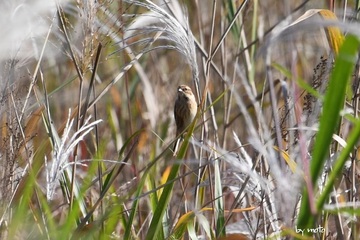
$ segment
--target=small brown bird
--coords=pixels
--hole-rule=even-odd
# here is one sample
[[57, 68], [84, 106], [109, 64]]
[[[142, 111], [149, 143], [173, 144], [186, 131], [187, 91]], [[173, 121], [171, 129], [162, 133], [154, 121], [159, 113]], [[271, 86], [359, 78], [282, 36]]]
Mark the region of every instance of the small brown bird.
[[174, 109], [174, 115], [177, 129], [176, 134], [177, 136], [185, 130], [190, 124], [193, 120], [197, 112], [197, 103], [194, 95], [190, 87], [185, 85], [180, 85], [178, 88], [177, 98], [176, 99]]
[[[176, 137], [180, 134], [190, 125], [194, 118], [197, 112], [197, 103], [194, 95], [190, 87], [186, 85], [180, 85], [177, 90], [178, 90], [174, 108], [174, 115], [177, 129], [176, 132]], [[179, 143], [179, 139], [175, 144], [174, 149], [174, 155], [176, 154]]]

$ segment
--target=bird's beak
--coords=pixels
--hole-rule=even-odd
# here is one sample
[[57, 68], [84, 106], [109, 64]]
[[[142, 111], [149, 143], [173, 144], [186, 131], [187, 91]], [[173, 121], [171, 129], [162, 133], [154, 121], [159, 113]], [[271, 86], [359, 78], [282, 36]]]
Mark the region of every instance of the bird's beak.
[[178, 88], [179, 93], [180, 92], [182, 92], [184, 91], [180, 88]]

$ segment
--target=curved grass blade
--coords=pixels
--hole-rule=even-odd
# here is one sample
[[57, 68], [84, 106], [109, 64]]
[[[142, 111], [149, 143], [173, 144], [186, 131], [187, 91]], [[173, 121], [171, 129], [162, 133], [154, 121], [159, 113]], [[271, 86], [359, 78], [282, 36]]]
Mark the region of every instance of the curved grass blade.
[[[325, 160], [329, 157], [329, 147], [331, 143], [333, 134], [339, 126], [340, 112], [343, 108], [349, 81], [354, 69], [358, 50], [360, 43], [359, 38], [350, 34], [346, 38], [335, 61], [335, 66], [331, 75], [330, 78], [328, 89], [325, 96], [322, 116], [320, 118], [320, 124], [319, 131], [316, 137], [314, 148], [310, 165], [310, 175], [308, 178], [313, 186], [319, 177], [323, 168]], [[308, 192], [305, 188], [303, 195], [297, 226], [302, 229], [311, 228], [314, 224], [316, 220], [317, 214], [313, 214], [311, 211], [310, 201], [314, 201], [309, 196]], [[321, 209], [317, 209], [317, 211], [321, 211]]]
[[[173, 188], [175, 182], [173, 181], [177, 176], [181, 165], [178, 163], [176, 163], [173, 165], [167, 180], [168, 184], [164, 188], [159, 200], [158, 206], [155, 211], [152, 219], [150, 225], [148, 233], [146, 239], [148, 240], [157, 239], [159, 233], [161, 228], [163, 217], [169, 203]], [[189, 144], [189, 140], [194, 131], [197, 119], [198, 119], [200, 114], [199, 109], [197, 115], [192, 123], [189, 127], [188, 133], [186, 135], [177, 155], [177, 159], [184, 159]]]

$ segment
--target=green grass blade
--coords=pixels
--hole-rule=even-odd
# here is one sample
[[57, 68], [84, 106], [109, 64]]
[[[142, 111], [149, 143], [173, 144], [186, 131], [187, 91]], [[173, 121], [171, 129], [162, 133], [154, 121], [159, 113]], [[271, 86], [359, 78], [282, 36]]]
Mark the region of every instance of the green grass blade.
[[[173, 188], [175, 181], [172, 181], [176, 178], [180, 168], [180, 164], [175, 163], [172, 168], [170, 172], [167, 180], [168, 184], [164, 188], [159, 200], [158, 206], [155, 211], [152, 219], [150, 225], [148, 233], [146, 239], [148, 240], [157, 239], [160, 229], [161, 229], [163, 217], [166, 210], [171, 197]], [[189, 144], [189, 140], [191, 136], [194, 131], [196, 123], [196, 120], [199, 116], [199, 111], [191, 125], [189, 127], [188, 132], [185, 137], [183, 142], [178, 152], [177, 159], [184, 159]]]
[[[146, 239], [149, 240], [153, 239], [157, 239], [157, 237], [161, 228], [162, 223], [164, 214], [170, 199], [174, 184], [174, 180], [164, 187], [163, 191], [159, 200], [158, 206], [155, 211], [152, 219]], [[167, 181], [170, 181], [176, 178], [180, 167], [180, 164], [174, 164], [171, 170]]]
[[219, 163], [221, 162], [217, 159], [214, 163], [214, 169], [215, 185], [214, 192], [215, 202], [214, 206], [215, 206], [216, 226], [216, 231], [217, 229], [216, 235], [219, 237], [223, 237], [226, 235], [225, 228], [224, 208], [222, 187], [221, 178], [220, 168]]
[[[335, 66], [331, 75], [330, 78], [328, 89], [325, 96], [322, 115], [320, 118], [320, 122], [319, 131], [316, 137], [314, 148], [310, 165], [310, 176], [311, 184], [314, 185], [319, 177], [323, 168], [325, 160], [329, 157], [329, 147], [331, 143], [333, 134], [339, 126], [340, 112], [343, 108], [346, 95], [347, 86], [350, 78], [353, 72], [354, 67], [360, 42], [358, 38], [352, 35], [346, 36], [346, 38], [335, 61]], [[316, 221], [316, 217], [311, 212], [308, 192], [305, 189], [303, 196], [298, 221], [298, 228], [304, 229], [312, 227]]]
[[317, 209], [322, 209], [325, 203], [325, 202], [329, 197], [334, 185], [335, 181], [338, 176], [341, 176], [341, 173], [346, 162], [349, 158], [350, 153], [352, 152], [356, 145], [360, 137], [360, 120], [356, 119], [355, 125], [351, 132], [349, 137], [348, 137], [346, 146], [341, 152], [338, 158], [336, 159], [335, 164], [332, 171], [329, 175], [326, 185], [323, 190], [321, 194], [317, 203]]

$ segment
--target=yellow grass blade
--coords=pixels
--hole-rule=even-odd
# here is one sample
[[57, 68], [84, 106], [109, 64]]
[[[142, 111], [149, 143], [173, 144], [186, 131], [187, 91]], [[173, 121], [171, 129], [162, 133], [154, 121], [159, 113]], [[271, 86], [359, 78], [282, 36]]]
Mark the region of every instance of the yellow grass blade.
[[[332, 51], [336, 54], [338, 53], [339, 49], [342, 44], [344, 40], [344, 36], [338, 27], [333, 26], [329, 26], [324, 28], [326, 34], [326, 38]], [[311, 9], [307, 11], [292, 23], [289, 27], [291, 26], [295, 26], [300, 23], [304, 21], [313, 17], [319, 16], [322, 19], [332, 21], [336, 21], [338, 20], [336, 16], [332, 11], [325, 9]]]

